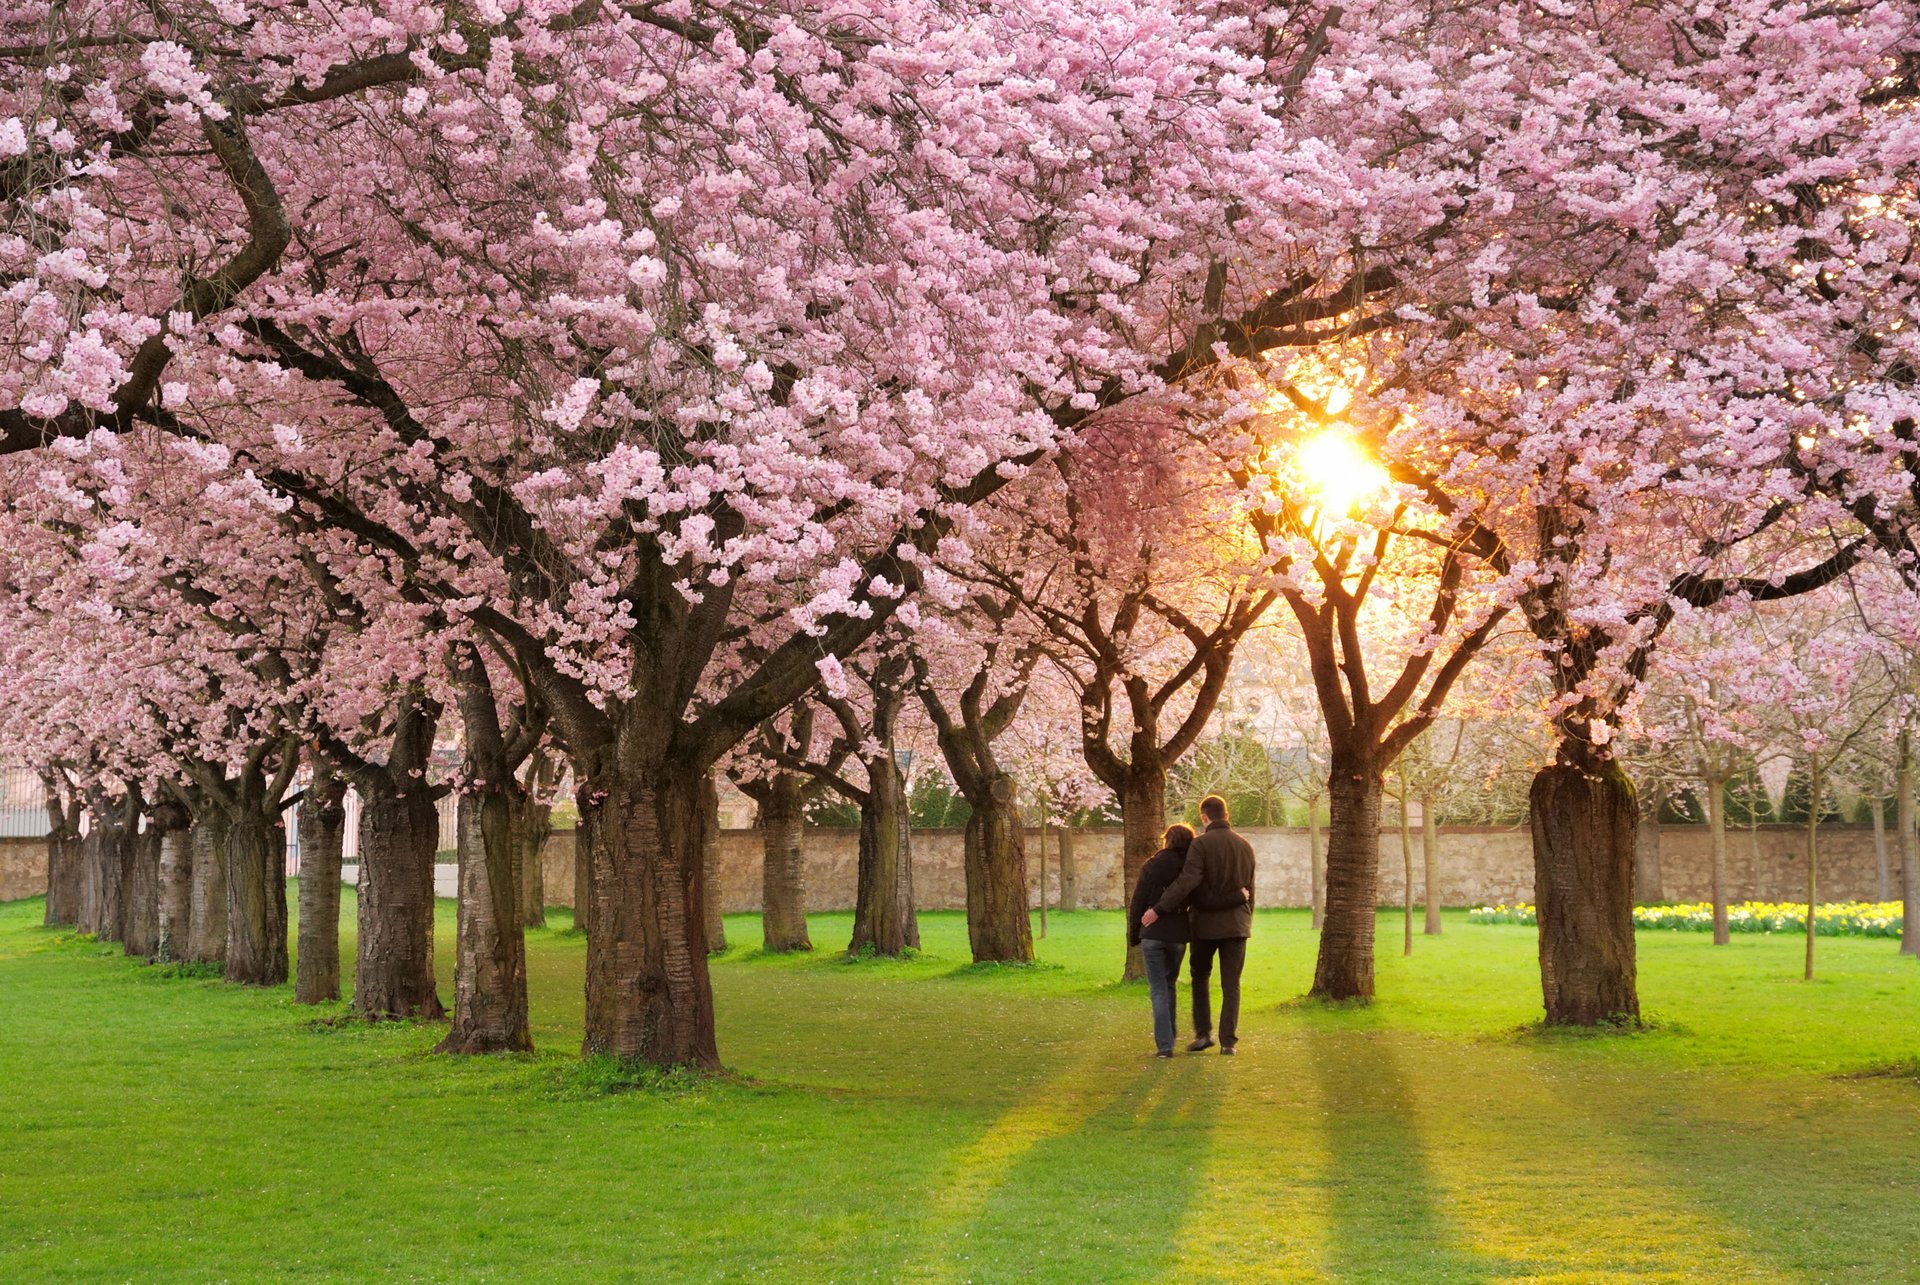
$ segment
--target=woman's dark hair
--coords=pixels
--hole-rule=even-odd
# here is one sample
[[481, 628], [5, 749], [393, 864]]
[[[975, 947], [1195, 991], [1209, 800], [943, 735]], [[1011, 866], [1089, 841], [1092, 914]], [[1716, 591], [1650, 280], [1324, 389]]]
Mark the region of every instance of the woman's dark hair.
[[1184, 824], [1174, 824], [1165, 831], [1162, 841], [1162, 848], [1178, 852], [1186, 851], [1195, 837], [1193, 830]]

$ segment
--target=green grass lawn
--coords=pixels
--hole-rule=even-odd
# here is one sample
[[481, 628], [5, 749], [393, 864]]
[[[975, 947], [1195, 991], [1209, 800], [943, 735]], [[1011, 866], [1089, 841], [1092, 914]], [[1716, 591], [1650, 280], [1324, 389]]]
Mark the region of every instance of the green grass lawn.
[[[244, 1280], [271, 1278], [997, 1281], [1195, 1279], [1920, 1280], [1920, 967], [1885, 940], [1821, 939], [1822, 979], [1800, 982], [1799, 939], [1642, 932], [1642, 992], [1659, 1028], [1636, 1036], [1548, 1037], [1521, 1029], [1539, 1011], [1532, 929], [1448, 923], [1401, 960], [1396, 916], [1382, 916], [1381, 1000], [1368, 1010], [1328, 1011], [1291, 1002], [1310, 976], [1314, 938], [1302, 912], [1262, 912], [1249, 967], [1241, 1056], [1151, 1060], [1144, 988], [1117, 985], [1116, 914], [1053, 916], [1037, 969], [969, 969], [962, 917], [924, 916], [925, 953], [911, 963], [844, 962], [848, 915], [814, 917], [814, 957], [757, 956], [757, 919], [729, 919], [733, 950], [714, 967], [722, 1054], [739, 1079], [614, 1093], [577, 1063], [583, 942], [554, 930], [531, 936], [536, 1057], [460, 1061], [429, 1055], [438, 1028], [318, 1023], [283, 990], [262, 993], [171, 975], [39, 926], [39, 901], [0, 907], [0, 1280]], [[451, 906], [441, 904], [442, 993], [451, 999]]]

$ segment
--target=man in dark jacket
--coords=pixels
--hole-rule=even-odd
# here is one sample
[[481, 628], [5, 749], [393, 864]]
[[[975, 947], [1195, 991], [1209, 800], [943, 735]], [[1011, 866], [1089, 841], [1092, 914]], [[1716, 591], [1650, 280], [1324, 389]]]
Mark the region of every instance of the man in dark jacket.
[[1254, 886], [1255, 861], [1251, 845], [1230, 828], [1225, 800], [1210, 794], [1200, 805], [1205, 830], [1190, 844], [1181, 872], [1140, 920], [1149, 927], [1160, 917], [1191, 906], [1187, 917], [1192, 947], [1190, 970], [1195, 1037], [1188, 1047], [1191, 1053], [1213, 1046], [1210, 985], [1214, 959], [1219, 958], [1221, 974], [1220, 1048], [1228, 1056], [1236, 1051], [1241, 976], [1252, 925], [1252, 897], [1240, 895]]

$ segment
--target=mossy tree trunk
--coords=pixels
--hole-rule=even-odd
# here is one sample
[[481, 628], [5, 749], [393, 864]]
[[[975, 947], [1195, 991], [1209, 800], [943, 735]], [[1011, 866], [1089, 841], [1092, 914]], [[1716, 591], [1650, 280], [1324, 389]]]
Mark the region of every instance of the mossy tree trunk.
[[764, 779], [752, 793], [759, 805], [759, 822], [763, 852], [762, 902], [763, 949], [776, 953], [812, 950], [806, 920], [805, 850], [804, 839], [806, 780], [799, 773], [779, 771]]
[[143, 819], [138, 814], [130, 818], [123, 850], [121, 939], [127, 956], [143, 959], [152, 959], [158, 953], [159, 923], [161, 831], [149, 812]]
[[176, 800], [168, 800], [154, 809], [159, 841], [155, 959], [164, 962], [186, 959], [191, 917], [192, 885], [191, 813], [187, 807]]
[[434, 868], [439, 836], [436, 790], [426, 777], [440, 708], [416, 689], [399, 699], [386, 763], [352, 762], [351, 777], [360, 799], [358, 846], [361, 871], [353, 1005], [367, 1019], [440, 1019], [445, 1016], [434, 973]]
[[544, 721], [524, 695], [504, 721], [487, 663], [477, 646], [462, 641], [448, 648], [447, 669], [457, 696], [465, 749], [464, 779], [457, 805], [458, 872], [455, 1001], [450, 1031], [436, 1051], [463, 1054], [532, 1051], [522, 904], [522, 836], [516, 831], [515, 810], [527, 800], [517, 770], [544, 732]]
[[64, 771], [52, 769], [42, 773], [48, 821], [47, 847], [48, 887], [44, 921], [47, 925], [74, 926], [79, 920], [83, 877], [82, 858], [83, 844], [80, 829], [80, 807], [69, 786]]
[[227, 844], [228, 817], [225, 809], [202, 792], [188, 835], [191, 864], [189, 922], [185, 957], [192, 962], [220, 964], [225, 961], [228, 911]]
[[1633, 852], [1639, 816], [1632, 783], [1614, 761], [1584, 765], [1564, 760], [1541, 769], [1533, 778], [1530, 799], [1541, 971], [1546, 1020], [1551, 1025], [1589, 1026], [1639, 1018], [1633, 915]]
[[340, 923], [345, 822], [346, 782], [318, 764], [313, 779], [301, 799], [298, 812], [301, 862], [299, 896], [300, 909], [295, 1000], [306, 1005], [339, 1000], [341, 996]]

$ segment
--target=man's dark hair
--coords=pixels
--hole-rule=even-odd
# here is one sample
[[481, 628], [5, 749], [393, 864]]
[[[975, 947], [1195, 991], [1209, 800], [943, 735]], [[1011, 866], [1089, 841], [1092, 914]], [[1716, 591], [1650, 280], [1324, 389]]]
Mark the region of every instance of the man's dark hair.
[[1201, 802], [1199, 806], [1202, 815], [1208, 822], [1225, 822], [1228, 818], [1228, 811], [1225, 799], [1217, 795], [1208, 795]]

